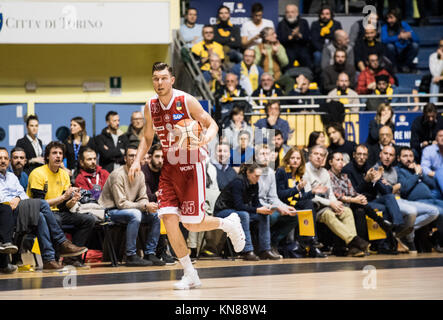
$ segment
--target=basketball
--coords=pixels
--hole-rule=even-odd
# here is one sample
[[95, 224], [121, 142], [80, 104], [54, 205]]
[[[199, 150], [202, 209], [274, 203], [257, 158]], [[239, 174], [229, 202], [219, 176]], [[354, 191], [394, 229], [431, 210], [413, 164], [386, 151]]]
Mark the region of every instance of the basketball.
[[200, 138], [201, 133], [202, 129], [198, 121], [193, 120], [189, 119], [184, 119], [176, 123], [174, 127], [175, 135], [175, 144], [181, 149], [188, 149], [189, 146], [191, 146], [191, 141], [197, 142]]

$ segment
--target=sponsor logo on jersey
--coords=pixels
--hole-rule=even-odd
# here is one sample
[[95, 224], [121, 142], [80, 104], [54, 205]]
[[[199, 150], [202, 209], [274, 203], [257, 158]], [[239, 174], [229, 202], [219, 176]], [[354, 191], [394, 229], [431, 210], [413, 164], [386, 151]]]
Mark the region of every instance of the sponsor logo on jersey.
[[161, 122], [162, 120], [163, 119], [159, 116], [157, 117], [153, 117], [153, 121], [156, 122]]
[[171, 118], [169, 114], [165, 114], [164, 117], [163, 116], [165, 122], [170, 122]]
[[155, 130], [160, 131], [165, 129], [164, 126], [157, 126], [156, 125]]
[[184, 166], [180, 167], [180, 171], [184, 172], [186, 171], [193, 170], [193, 165], [187, 165], [189, 166]]
[[176, 103], [176, 108], [179, 112], [182, 108], [181, 103], [182, 102], [178, 101]]
[[185, 115], [182, 113], [178, 114], [173, 114], [173, 120], [179, 120]]
[[159, 103], [157, 102], [156, 102], [152, 104], [152, 113], [159, 113], [160, 109]]

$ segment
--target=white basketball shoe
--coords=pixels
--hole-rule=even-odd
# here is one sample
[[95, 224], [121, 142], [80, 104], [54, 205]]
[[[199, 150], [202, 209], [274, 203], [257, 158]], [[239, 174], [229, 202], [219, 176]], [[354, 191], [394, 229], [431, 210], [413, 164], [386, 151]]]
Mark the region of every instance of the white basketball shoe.
[[197, 271], [194, 269], [191, 273], [187, 274], [184, 274], [181, 280], [173, 285], [175, 291], [176, 290], [187, 290], [201, 287], [201, 282], [198, 275]]
[[245, 246], [245, 234], [241, 224], [241, 221], [237, 213], [234, 212], [224, 219], [224, 230], [227, 234], [227, 236], [231, 239], [234, 249], [237, 253], [242, 251]]

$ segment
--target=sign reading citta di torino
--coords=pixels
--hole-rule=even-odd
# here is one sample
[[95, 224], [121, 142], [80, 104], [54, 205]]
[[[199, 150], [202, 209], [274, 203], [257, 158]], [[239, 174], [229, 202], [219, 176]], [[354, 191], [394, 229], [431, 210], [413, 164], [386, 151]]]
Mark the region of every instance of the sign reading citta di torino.
[[29, 1], [23, 2], [1, 1], [0, 6], [0, 44], [146, 44], [167, 44], [171, 43], [170, 20], [170, 2], [164, 2], [42, 2]]

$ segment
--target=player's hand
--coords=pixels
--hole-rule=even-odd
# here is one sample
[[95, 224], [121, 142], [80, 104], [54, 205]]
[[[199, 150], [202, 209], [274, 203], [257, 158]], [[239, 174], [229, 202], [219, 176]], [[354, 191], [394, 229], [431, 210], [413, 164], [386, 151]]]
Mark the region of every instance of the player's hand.
[[140, 161], [135, 161], [134, 162], [131, 166], [131, 167], [128, 172], [128, 178], [130, 183], [133, 183], [137, 174], [141, 171]]
[[206, 136], [205, 135], [201, 135], [201, 137], [199, 141], [198, 142], [198, 147], [201, 147], [208, 144], [209, 142]]

